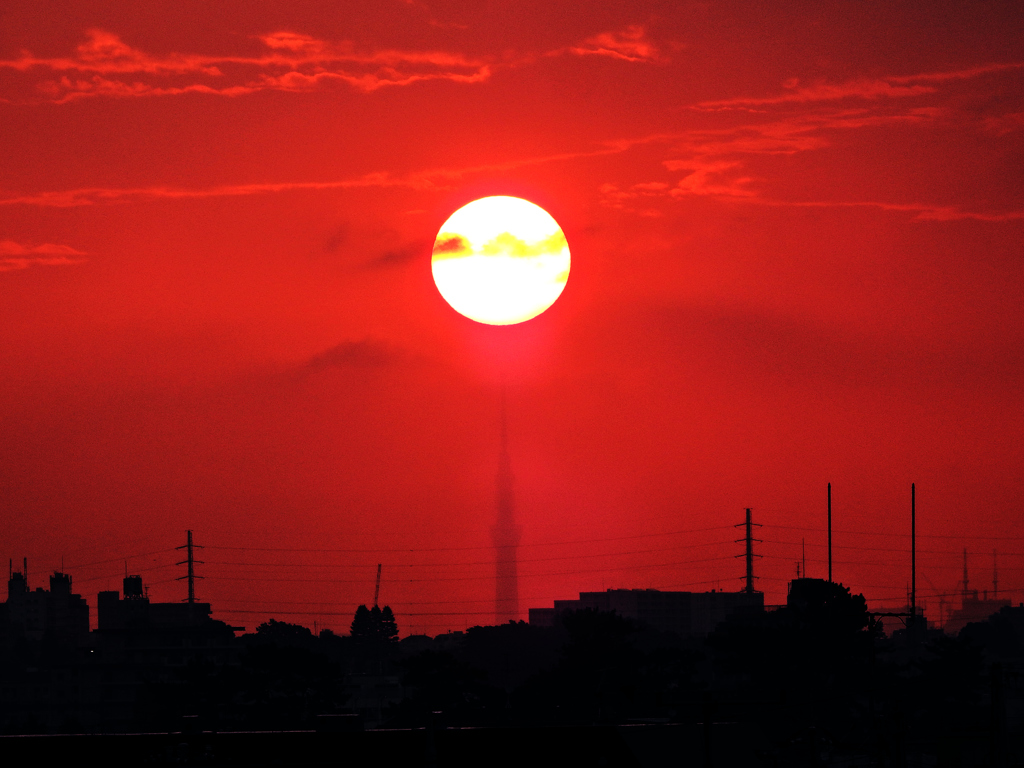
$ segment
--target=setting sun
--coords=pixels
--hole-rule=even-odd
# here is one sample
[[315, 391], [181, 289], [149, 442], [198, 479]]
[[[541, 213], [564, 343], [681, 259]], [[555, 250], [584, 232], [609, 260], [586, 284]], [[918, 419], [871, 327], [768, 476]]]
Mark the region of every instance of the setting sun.
[[446, 301], [459, 313], [478, 322], [494, 325], [516, 324], [536, 317], [552, 305], [563, 291], [570, 268], [570, 253], [563, 231], [555, 220], [539, 206], [519, 198], [504, 196], [494, 196], [476, 200], [460, 208], [442, 225], [433, 246], [432, 271], [437, 288]]

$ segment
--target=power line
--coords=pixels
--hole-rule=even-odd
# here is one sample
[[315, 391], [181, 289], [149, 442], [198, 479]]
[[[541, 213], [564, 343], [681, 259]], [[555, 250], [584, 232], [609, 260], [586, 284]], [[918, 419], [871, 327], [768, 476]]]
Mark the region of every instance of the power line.
[[[107, 579], [116, 578], [120, 575], [120, 572], [115, 572], [110, 574], [90, 577], [86, 578], [75, 578], [75, 582], [78, 584]], [[168, 564], [158, 565], [143, 569], [133, 569], [136, 574], [140, 574], [177, 566], [173, 563]]]
[[112, 562], [122, 562], [126, 560], [136, 559], [175, 551], [175, 548], [168, 548], [151, 552], [125, 556], [96, 561], [89, 563], [72, 564], [68, 568], [84, 568], [96, 565], [106, 564]]
[[[849, 545], [833, 545], [833, 549], [850, 549], [866, 551], [878, 551], [904, 553], [908, 552], [909, 548], [895, 548]], [[947, 554], [958, 555], [960, 550], [924, 550], [918, 549], [918, 553], [939, 554]], [[791, 545], [796, 546], [801, 544], [801, 542], [771, 539], [767, 539], [763, 541], [770, 543]], [[812, 543], [812, 546], [824, 546], [824, 545]]]
[[[488, 599], [464, 600], [405, 601], [393, 602], [389, 605], [440, 605], [463, 604], [493, 604], [493, 598]], [[269, 604], [292, 605], [323, 605], [329, 602], [340, 602], [327, 600], [313, 601], [261, 600], [232, 600], [231, 603], [263, 605]], [[549, 596], [521, 598], [524, 600], [537, 601], [549, 600]], [[354, 600], [351, 604], [355, 604]]]
[[[729, 541], [714, 542], [618, 552], [597, 553], [521, 559], [517, 562], [544, 562], [604, 557], [612, 557], [689, 549], [733, 543]], [[207, 565], [275, 567], [345, 568], [371, 568], [373, 564], [331, 563], [266, 563], [206, 560]], [[478, 561], [454, 561], [419, 563], [387, 563], [389, 568], [421, 567], [437, 567], [471, 565], [482, 565], [493, 566], [494, 561], [490, 559]]]
[[[364, 553], [375, 554], [393, 552], [432, 552], [486, 550], [494, 550], [494, 545], [486, 545], [466, 547], [401, 548], [380, 548], [356, 549], [334, 548], [277, 548], [206, 545], [206, 549], [214, 549], [244, 551], [303, 552], [316, 553]], [[734, 526], [717, 526], [704, 528], [642, 534], [595, 539], [585, 539], [555, 542], [536, 542], [519, 544], [518, 547], [542, 546], [559, 546], [588, 543], [631, 540], [663, 536], [667, 536], [729, 529]]]
[[[684, 566], [722, 560], [732, 560], [735, 556], [723, 556], [692, 561], [633, 565], [629, 566], [579, 570], [548, 573], [526, 574], [521, 574], [519, 578], [540, 578], [552, 576], [571, 575], [617, 571]], [[217, 581], [259, 581], [339, 584], [343, 583], [366, 584], [366, 579], [348, 580], [340, 580], [332, 579], [326, 582], [324, 578], [281, 578], [258, 576], [216, 576]], [[493, 575], [422, 578], [393, 579], [394, 581], [407, 583], [449, 581], [489, 581], [494, 579]]]
[[[962, 540], [971, 540], [969, 539], [1002, 541], [1009, 540], [1019, 540], [1024, 541], [1024, 536], [996, 536], [953, 534], [949, 535], [935, 534], [926, 535], [918, 533], [917, 538], [932, 538]], [[846, 534], [910, 538], [910, 534], [894, 532], [874, 531], [857, 531], [832, 529], [835, 534]], [[815, 532], [822, 532], [821, 528], [813, 527], [792, 526], [772, 523], [768, 527], [782, 529]]]

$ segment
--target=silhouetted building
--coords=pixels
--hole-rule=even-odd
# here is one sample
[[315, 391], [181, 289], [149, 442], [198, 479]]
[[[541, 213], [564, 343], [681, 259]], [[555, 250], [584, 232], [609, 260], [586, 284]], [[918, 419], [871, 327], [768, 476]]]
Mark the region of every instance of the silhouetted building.
[[62, 643], [79, 644], [87, 640], [89, 633], [89, 606], [83, 597], [72, 593], [72, 580], [70, 575], [55, 571], [51, 576], [49, 591], [39, 587], [30, 591], [25, 573], [11, 572], [8, 584], [8, 596], [6, 604], [6, 629], [13, 637], [21, 636], [33, 640], [48, 640]]
[[56, 572], [50, 577], [50, 589], [29, 589], [26, 567], [21, 573], [11, 571], [8, 586], [8, 598], [0, 609], [0, 733], [69, 731], [88, 726], [95, 707], [98, 689], [95, 671], [91, 664], [93, 658], [89, 628], [89, 606], [81, 596], [72, 593], [72, 578], [67, 574]]
[[240, 648], [234, 641], [234, 629], [225, 623], [211, 618], [211, 604], [197, 602], [153, 603], [144, 595], [141, 576], [126, 576], [123, 582], [124, 599], [115, 591], [99, 592], [97, 600], [98, 627], [97, 634], [97, 660], [102, 668], [102, 720], [108, 725], [128, 727], [131, 723], [139, 690], [143, 685], [173, 682], [182, 668], [193, 661], [218, 666], [239, 663]]
[[98, 630], [102, 633], [117, 632], [153, 632], [199, 630], [206, 631], [213, 627], [227, 627], [222, 622], [211, 619], [211, 605], [207, 603], [151, 603], [143, 594], [141, 576], [128, 576], [123, 580], [124, 600], [121, 600], [118, 591], [101, 591], [97, 597]]
[[980, 599], [977, 592], [973, 591], [963, 598], [961, 608], [951, 613], [943, 628], [946, 633], [955, 636], [969, 623], [984, 621], [1004, 608], [1011, 606], [1011, 601], [1007, 599], [989, 599], [986, 594]]
[[614, 611], [619, 615], [664, 631], [670, 631], [684, 637], [702, 637], [708, 635], [725, 619], [739, 612], [759, 612], [764, 610], [764, 593], [730, 592], [711, 591], [703, 593], [662, 591], [651, 589], [610, 589], [604, 592], [581, 592], [578, 600], [555, 600], [553, 608], [530, 608], [529, 623], [536, 626], [553, 626], [562, 612], [570, 610], [590, 609], [604, 611]]

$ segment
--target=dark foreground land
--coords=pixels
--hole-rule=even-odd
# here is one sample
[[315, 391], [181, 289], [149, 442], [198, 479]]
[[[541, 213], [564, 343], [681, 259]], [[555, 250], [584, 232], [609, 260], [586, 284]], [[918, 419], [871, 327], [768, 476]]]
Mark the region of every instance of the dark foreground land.
[[185, 765], [259, 767], [266, 766], [448, 766], [454, 768], [488, 766], [616, 766], [642, 768], [681, 766], [688, 768], [745, 768], [762, 765], [783, 766], [929, 766], [1020, 765], [1020, 753], [992, 761], [992, 742], [984, 735], [948, 740], [938, 754], [911, 753], [913, 760], [895, 753], [871, 756], [838, 751], [824, 734], [810, 733], [779, 750], [779, 741], [750, 724], [731, 722], [636, 724], [613, 726], [559, 726], [490, 728], [429, 726], [421, 728], [338, 732], [292, 731], [67, 735], [1, 736], [0, 751], [8, 765], [59, 764], [73, 754], [75, 762], [108, 766]]
[[431, 638], [356, 631], [345, 637], [272, 620], [243, 637], [190, 629], [172, 637], [126, 630], [93, 638], [83, 647], [10, 639], [0, 660], [0, 734], [0, 753], [5, 764], [49, 763], [59, 755], [110, 765], [460, 765], [789, 766], [1024, 767], [1024, 607], [1009, 607], [951, 637], [916, 623], [887, 637], [861, 597], [827, 581], [805, 580], [783, 608], [732, 616], [707, 637], [682, 637], [635, 624], [612, 613], [567, 611], [552, 628], [512, 623]]
[[436, 728], [381, 730], [352, 733], [321, 733], [306, 731], [227, 733], [39, 736], [0, 737], [0, 747], [10, 764], [55, 764], [71, 753], [87, 763], [110, 765], [142, 765], [287, 766], [351, 765], [356, 766], [519, 766], [542, 765], [585, 766], [628, 766], [680, 764], [670, 756], [695, 737], [700, 750], [699, 733], [682, 733], [682, 726], [649, 726], [639, 750], [646, 761], [638, 761], [636, 738], [613, 726], [584, 727], [448, 729]]

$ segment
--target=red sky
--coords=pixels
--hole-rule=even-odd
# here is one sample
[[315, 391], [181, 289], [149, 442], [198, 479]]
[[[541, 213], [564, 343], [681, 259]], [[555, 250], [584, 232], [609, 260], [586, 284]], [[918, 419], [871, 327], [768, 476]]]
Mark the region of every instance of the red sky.
[[[737, 589], [742, 581], [738, 524], [749, 505], [760, 523], [757, 570], [768, 603], [781, 603], [806, 538], [809, 576], [824, 576], [825, 485], [834, 486], [835, 577], [879, 606], [903, 603], [909, 572], [909, 483], [917, 483], [921, 599], [938, 619], [938, 594], [958, 591], [964, 546], [971, 551], [971, 587], [991, 590], [993, 549], [999, 549], [999, 590], [1024, 601], [1022, 244], [1024, 240], [1024, 17], [1013, 3], [441, 3], [373, 2], [4, 3], [0, 14], [0, 539], [9, 558], [28, 557], [32, 587], [63, 562], [84, 595], [119, 587], [126, 557], [160, 601], [184, 597], [177, 547], [190, 527], [203, 549], [198, 593], [222, 619], [251, 628], [268, 616], [345, 631], [357, 604], [371, 601], [376, 563], [384, 563], [381, 600], [395, 608], [403, 634], [459, 629], [491, 619], [494, 582], [490, 541], [498, 451], [500, 381], [506, 381], [521, 547], [523, 610], [602, 588]], [[574, 259], [566, 291], [550, 311], [519, 327], [481, 327], [450, 310], [431, 282], [429, 249], [439, 226], [459, 205], [488, 194], [516, 194], [544, 206], [564, 228]]]

